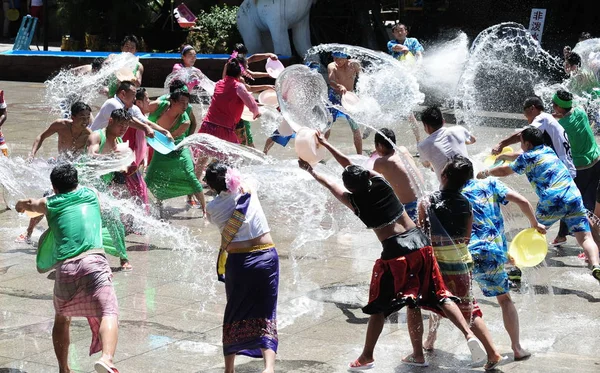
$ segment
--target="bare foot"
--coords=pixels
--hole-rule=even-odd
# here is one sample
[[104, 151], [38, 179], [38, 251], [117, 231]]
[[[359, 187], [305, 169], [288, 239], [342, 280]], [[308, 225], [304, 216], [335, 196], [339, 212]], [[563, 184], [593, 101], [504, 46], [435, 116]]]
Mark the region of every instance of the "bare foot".
[[514, 361], [520, 361], [528, 359], [530, 356], [531, 358], [531, 354], [530, 352], [522, 348], [518, 350], [513, 350], [514, 354]]
[[423, 344], [423, 349], [428, 352], [430, 352], [434, 350], [435, 339], [431, 339], [430, 340], [429, 335]]
[[274, 369], [268, 369], [270, 370], [265, 369], [262, 373], [274, 373]]
[[127, 260], [121, 260], [121, 270], [124, 271], [131, 271], [133, 268], [129, 261]]

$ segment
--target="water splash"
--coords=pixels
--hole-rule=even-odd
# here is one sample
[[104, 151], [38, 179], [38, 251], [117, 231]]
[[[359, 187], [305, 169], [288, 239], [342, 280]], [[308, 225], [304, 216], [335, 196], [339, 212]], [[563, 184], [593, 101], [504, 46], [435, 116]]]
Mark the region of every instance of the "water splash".
[[138, 62], [139, 58], [130, 53], [122, 53], [113, 55], [105, 61], [101, 68], [98, 72], [82, 75], [78, 75], [69, 69], [63, 69], [55, 76], [45, 82], [46, 88], [44, 100], [45, 105], [50, 106], [50, 113], [66, 118], [70, 116], [70, 106], [77, 101], [82, 101], [89, 104], [103, 94], [98, 90], [102, 87], [107, 85], [110, 80], [114, 78], [115, 73], [119, 70], [126, 67], [133, 70]]
[[534, 86], [539, 83], [550, 84], [556, 81], [562, 70], [560, 61], [541, 48], [539, 44], [522, 25], [515, 23], [503, 23], [491, 27], [481, 32], [474, 41], [471, 50], [471, 54], [459, 83], [454, 107], [457, 120], [468, 125], [475, 125], [482, 124], [483, 118], [479, 112], [484, 111], [507, 112], [521, 112], [521, 105], [525, 98], [534, 95]]

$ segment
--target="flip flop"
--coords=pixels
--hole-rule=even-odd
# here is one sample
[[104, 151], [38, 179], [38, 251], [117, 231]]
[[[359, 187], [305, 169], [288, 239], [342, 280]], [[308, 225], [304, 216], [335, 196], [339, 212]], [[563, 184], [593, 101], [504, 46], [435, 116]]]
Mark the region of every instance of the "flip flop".
[[502, 362], [508, 359], [508, 357], [506, 356], [502, 356], [502, 358], [495, 362], [488, 361], [484, 366], [484, 370], [487, 371], [495, 370]]
[[559, 241], [555, 238], [552, 242], [551, 245], [554, 247], [559, 247], [567, 243], [566, 237], [564, 241]]
[[375, 361], [373, 361], [369, 363], [361, 364], [357, 358], [354, 362], [350, 363], [348, 367], [348, 371], [361, 371], [371, 369], [375, 367], [374, 362]]
[[521, 357], [514, 357], [513, 361], [523, 361], [528, 359], [533, 355], [530, 353], [527, 354]]
[[481, 342], [476, 338], [471, 338], [467, 340], [467, 344], [471, 353], [473, 363], [477, 363], [483, 361], [487, 358], [487, 355], [485, 351]]
[[94, 368], [97, 373], [119, 373], [119, 372], [116, 367], [111, 367], [103, 361], [99, 360], [94, 364]]
[[402, 363], [406, 365], [418, 367], [427, 367], [430, 365], [429, 364], [426, 360], [422, 363], [416, 362], [414, 356], [411, 355], [401, 360]]

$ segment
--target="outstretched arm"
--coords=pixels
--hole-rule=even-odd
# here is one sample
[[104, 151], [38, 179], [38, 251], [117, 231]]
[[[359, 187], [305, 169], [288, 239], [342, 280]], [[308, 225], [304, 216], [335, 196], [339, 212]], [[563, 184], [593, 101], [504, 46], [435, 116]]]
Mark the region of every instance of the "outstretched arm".
[[316, 137], [318, 143], [326, 148], [333, 156], [340, 165], [345, 168], [346, 167], [353, 164], [351, 160], [345, 155], [327, 141], [322, 133], [317, 132]]
[[496, 155], [500, 153], [504, 147], [505, 147], [512, 144], [518, 143], [520, 140], [520, 136], [522, 131], [519, 131], [508, 137], [499, 142], [497, 146], [492, 149], [492, 154]]
[[248, 64], [264, 60], [268, 58], [270, 58], [273, 60], [277, 60], [278, 58], [279, 57], [275, 54], [271, 53], [256, 53], [258, 54], [254, 54], [247, 58], [247, 62]]
[[513, 169], [508, 165], [503, 165], [505, 166], [500, 166], [485, 170], [478, 173], [477, 176], [478, 179], [484, 179], [490, 176], [495, 176], [499, 177], [508, 176], [514, 173]]
[[37, 199], [33, 199], [24, 199], [18, 200], [15, 206], [15, 210], [20, 213], [25, 211], [29, 211], [43, 214], [47, 214], [47, 209], [46, 198]]
[[546, 227], [537, 221], [533, 208], [529, 201], [523, 196], [515, 191], [511, 190], [506, 194], [506, 200], [516, 203], [525, 216], [528, 218], [531, 227], [536, 229], [539, 233], [546, 234]]
[[353, 209], [347, 196], [347, 190], [338, 184], [330, 180], [323, 175], [315, 171], [310, 164], [300, 158], [298, 162], [300, 167], [300, 168], [306, 170], [316, 180], [321, 184], [327, 188], [337, 199], [349, 208]]
[[31, 152], [29, 156], [29, 158], [34, 158], [37, 152], [45, 139], [58, 132], [58, 131], [60, 124], [58, 121], [54, 121], [45, 131], [38, 135], [34, 141]]

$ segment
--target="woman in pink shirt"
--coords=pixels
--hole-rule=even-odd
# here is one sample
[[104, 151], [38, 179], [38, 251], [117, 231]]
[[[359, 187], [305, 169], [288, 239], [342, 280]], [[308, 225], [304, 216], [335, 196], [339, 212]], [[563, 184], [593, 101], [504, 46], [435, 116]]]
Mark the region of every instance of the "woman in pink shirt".
[[243, 57], [236, 57], [229, 60], [226, 67], [226, 74], [225, 78], [216, 83], [213, 97], [206, 116], [200, 128], [199, 133], [205, 133], [210, 134], [224, 140], [235, 143], [239, 143], [239, 140], [235, 133], [235, 128], [240, 119], [245, 105], [249, 108], [253, 114], [255, 119], [260, 116], [258, 105], [241, 80], [242, 74], [246, 67], [246, 59]]

